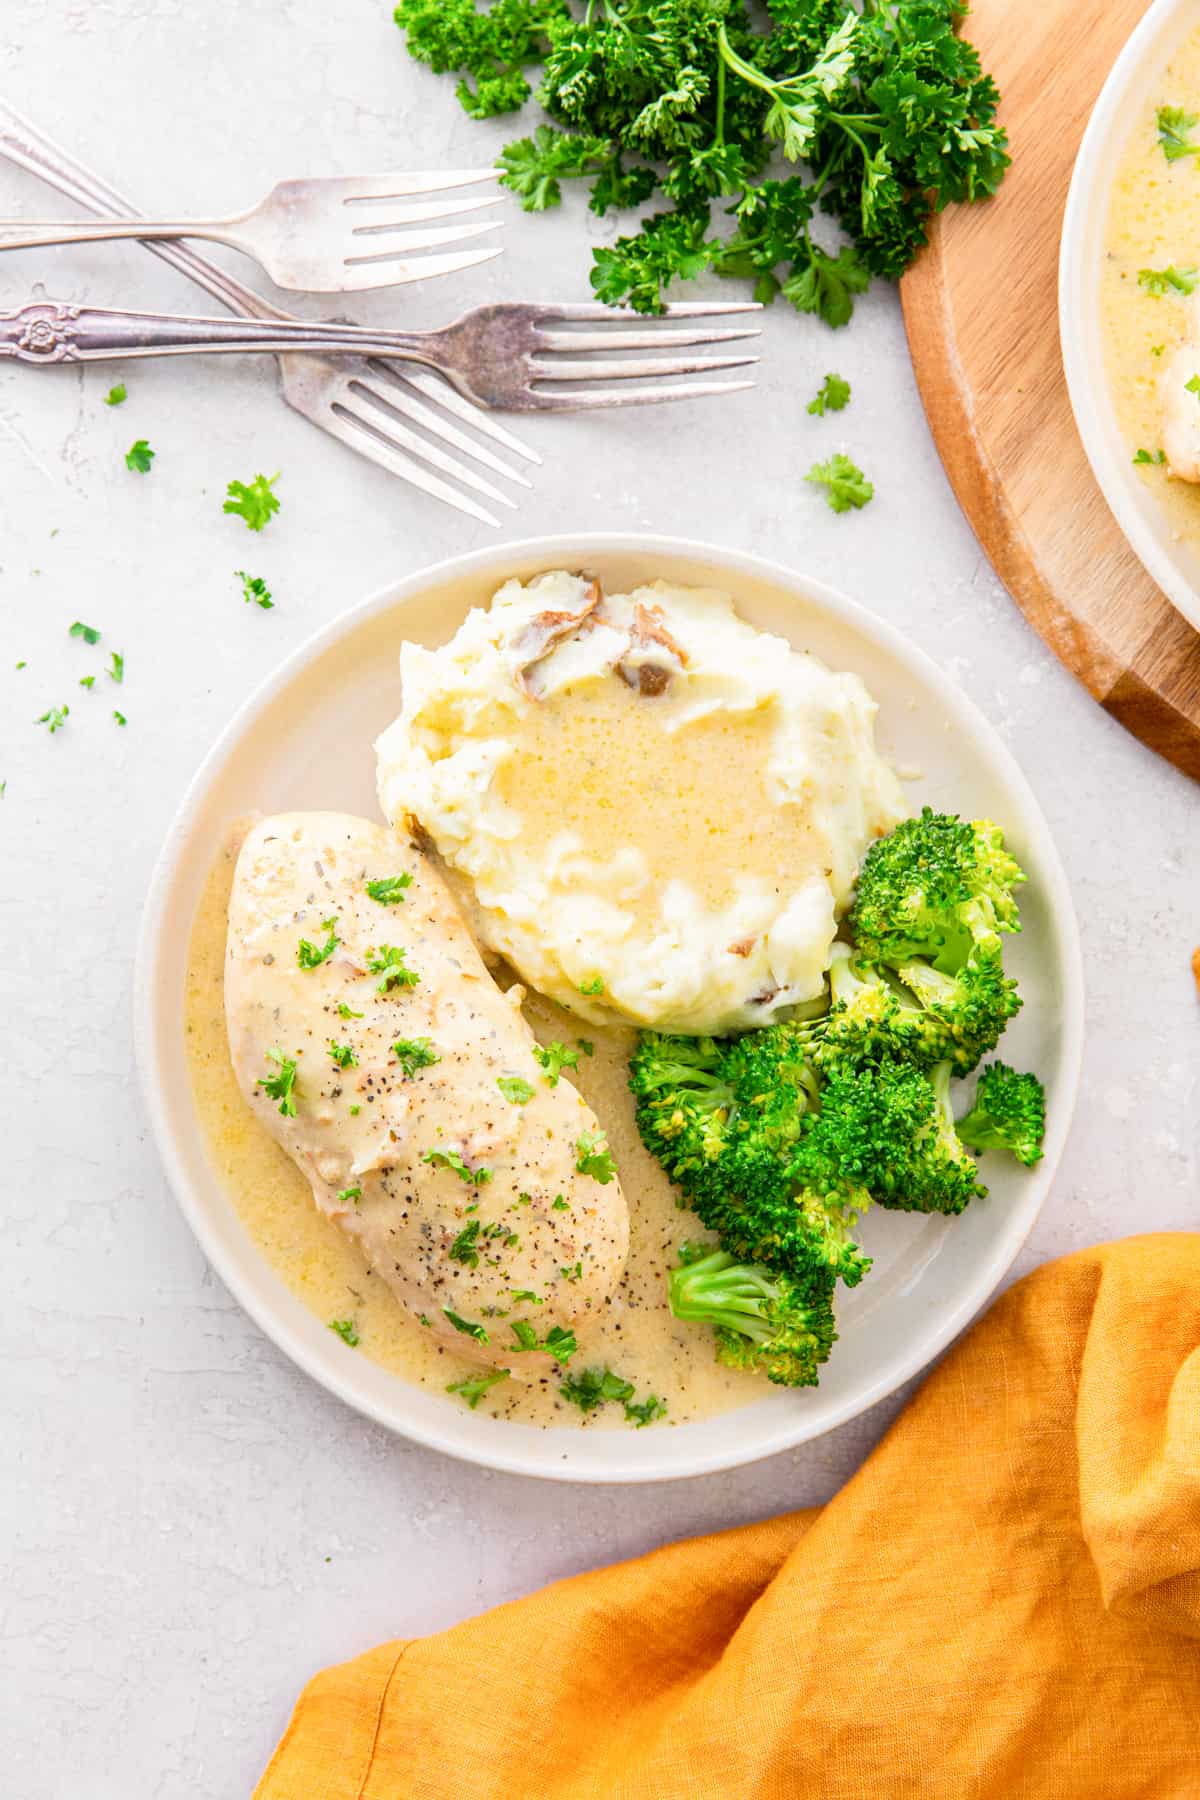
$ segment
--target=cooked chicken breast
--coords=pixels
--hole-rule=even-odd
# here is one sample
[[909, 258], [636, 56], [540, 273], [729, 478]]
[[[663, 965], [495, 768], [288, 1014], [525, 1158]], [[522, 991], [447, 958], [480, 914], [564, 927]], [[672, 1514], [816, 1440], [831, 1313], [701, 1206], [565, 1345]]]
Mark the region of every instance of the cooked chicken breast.
[[1161, 442], [1171, 474], [1190, 483], [1200, 482], [1200, 297], [1199, 293], [1188, 303], [1188, 328], [1185, 341], [1172, 355], [1159, 378], [1162, 423]]
[[597, 1120], [547, 1052], [541, 1052], [515, 1001], [492, 980], [437, 870], [418, 847], [381, 826], [345, 814], [281, 814], [259, 822], [241, 849], [230, 902], [225, 994], [231, 1056], [241, 1088], [254, 1111], [311, 1182], [316, 1205], [350, 1235], [402, 1305], [457, 1353], [530, 1380], [570, 1360], [574, 1341], [611, 1301], [628, 1249], [628, 1212]]

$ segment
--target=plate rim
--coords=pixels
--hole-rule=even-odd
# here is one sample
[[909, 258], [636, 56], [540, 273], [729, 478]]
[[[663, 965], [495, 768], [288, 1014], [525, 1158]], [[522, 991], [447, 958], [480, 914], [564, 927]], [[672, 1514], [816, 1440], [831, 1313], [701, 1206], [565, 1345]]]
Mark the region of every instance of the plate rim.
[[[925, 652], [892, 623], [823, 581], [755, 553], [668, 534], [579, 530], [524, 538], [441, 559], [370, 592], [312, 633], [244, 698], [201, 760], [173, 816], [148, 883], [135, 959], [132, 994], [134, 1048], [142, 1096], [167, 1184], [210, 1265], [247, 1315], [291, 1362], [354, 1410], [411, 1442], [497, 1472], [592, 1485], [628, 1485], [689, 1478], [744, 1466], [818, 1439], [876, 1405], [930, 1365], [986, 1305], [1022, 1249], [1049, 1195], [1072, 1122], [1079, 1089], [1084, 1033], [1085, 989], [1081, 941], [1068, 879], [1044, 813], [1014, 755], [979, 707]], [[802, 1413], [785, 1415], [744, 1450], [735, 1438], [724, 1448], [686, 1454], [681, 1441], [688, 1424], [660, 1434], [675, 1455], [632, 1458], [619, 1449], [629, 1434], [613, 1432], [611, 1467], [533, 1465], [514, 1440], [513, 1448], [473, 1445], [421, 1421], [405, 1421], [325, 1364], [270, 1305], [261, 1304], [194, 1192], [170, 1125], [167, 1082], [156, 1055], [157, 969], [170, 928], [166, 905], [175, 872], [208, 789], [247, 730], [306, 668], [368, 621], [425, 589], [468, 578], [479, 570], [532, 561], [555, 567], [593, 554], [671, 556], [758, 578], [849, 623], [906, 667], [914, 666], [954, 713], [963, 714], [1004, 777], [1021, 795], [1030, 821], [1039, 829], [1038, 858], [1042, 889], [1062, 947], [1061, 1088], [1050, 1147], [1037, 1171], [1037, 1200], [1002, 1234], [932, 1329], [922, 1330], [912, 1348], [815, 1422]]]
[[1107, 376], [1097, 381], [1088, 353], [1090, 331], [1096, 308], [1095, 269], [1085, 259], [1089, 229], [1111, 196], [1111, 184], [1101, 190], [1102, 165], [1131, 87], [1150, 59], [1154, 44], [1188, 8], [1189, 0], [1155, 0], [1127, 38], [1096, 98], [1075, 157], [1061, 227], [1058, 264], [1058, 322], [1061, 358], [1070, 406], [1089, 467], [1123, 536], [1147, 574], [1186, 621], [1200, 632], [1200, 595], [1155, 536], [1139, 505], [1139, 493], [1110, 441], [1109, 424], [1116, 422]]

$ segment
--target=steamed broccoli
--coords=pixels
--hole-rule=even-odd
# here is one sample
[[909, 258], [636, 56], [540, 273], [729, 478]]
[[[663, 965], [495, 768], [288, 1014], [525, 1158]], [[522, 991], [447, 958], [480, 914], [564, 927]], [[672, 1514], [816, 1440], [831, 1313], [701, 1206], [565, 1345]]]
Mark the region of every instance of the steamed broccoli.
[[949, 1061], [957, 1075], [968, 1074], [985, 1054], [994, 1049], [1009, 1021], [1022, 1007], [1016, 982], [1004, 974], [999, 937], [991, 934], [975, 946], [965, 962], [953, 975], [919, 957], [899, 963], [894, 972], [917, 999], [924, 1013], [926, 1030], [921, 1050], [933, 1061]]
[[906, 820], [869, 849], [859, 874], [856, 898], [847, 921], [859, 956], [873, 963], [900, 964], [921, 956], [952, 975], [964, 965], [974, 947], [1000, 933], [1020, 930], [1019, 916], [1012, 890], [1026, 879], [1022, 870], [1005, 848], [1002, 830], [989, 820], [964, 821], [925, 807], [919, 817]]
[[824, 1153], [806, 1153], [807, 1120], [819, 1102], [820, 1082], [811, 1062], [804, 1026], [782, 1022], [733, 1040], [689, 1039], [644, 1032], [630, 1066], [630, 1085], [637, 1101], [637, 1122], [644, 1143], [684, 1191], [688, 1203], [731, 1253], [750, 1261], [764, 1261], [797, 1277], [816, 1265], [854, 1284], [870, 1265], [848, 1236], [856, 1216], [869, 1204], [869, 1196], [844, 1178]]
[[847, 1179], [860, 1183], [882, 1207], [956, 1215], [985, 1190], [979, 1183], [977, 1167], [956, 1133], [950, 1099], [950, 1064], [942, 1062], [931, 1072], [891, 1057], [854, 1067], [847, 1064], [829, 1072], [822, 1094], [821, 1112], [812, 1133]]
[[832, 1302], [834, 1277], [816, 1271], [801, 1282], [750, 1264], [739, 1264], [727, 1251], [707, 1246], [683, 1246], [680, 1263], [669, 1276], [670, 1305], [675, 1317], [714, 1325], [719, 1362], [765, 1374], [774, 1383], [790, 1386], [817, 1385], [819, 1365], [827, 1359], [836, 1337]]
[[1025, 1166], [1034, 1166], [1042, 1158], [1045, 1117], [1045, 1100], [1043, 1086], [1033, 1074], [1018, 1072], [998, 1060], [981, 1072], [972, 1109], [956, 1124], [960, 1140], [978, 1150], [1007, 1149]]

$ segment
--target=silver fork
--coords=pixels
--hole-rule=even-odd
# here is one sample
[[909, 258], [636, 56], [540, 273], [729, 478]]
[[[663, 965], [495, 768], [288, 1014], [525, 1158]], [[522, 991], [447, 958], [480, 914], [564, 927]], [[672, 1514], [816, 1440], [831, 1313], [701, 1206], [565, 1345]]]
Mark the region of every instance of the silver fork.
[[[322, 430], [430, 496], [487, 525], [500, 528], [495, 515], [470, 496], [473, 492], [511, 509], [513, 498], [443, 447], [447, 445], [498, 476], [529, 489], [529, 479], [474, 436], [480, 434], [530, 464], [540, 464], [542, 458], [495, 421], [465, 401], [443, 381], [425, 370], [347, 356], [335, 361], [293, 351], [278, 356], [282, 395], [288, 404]], [[133, 205], [10, 108], [0, 103], [0, 154], [31, 172], [95, 214], [128, 218], [135, 211]], [[291, 317], [188, 246], [175, 241], [154, 241], [146, 248], [194, 281], [240, 318], [288, 322]]]
[[198, 238], [224, 243], [257, 260], [277, 287], [301, 292], [358, 292], [406, 283], [463, 270], [501, 254], [500, 246], [431, 256], [413, 254], [465, 241], [497, 228], [499, 220], [417, 230], [413, 227], [502, 204], [500, 196], [434, 199], [397, 207], [396, 202], [497, 180], [495, 169], [297, 180], [279, 183], [258, 206], [224, 220], [114, 218], [101, 223], [14, 220], [0, 223], [0, 249], [22, 249], [133, 238], [138, 240]]
[[[424, 364], [449, 379], [465, 399], [488, 408], [525, 412], [594, 409], [721, 395], [751, 387], [752, 381], [706, 381], [667, 385], [674, 376], [723, 370], [758, 362], [757, 356], [742, 352], [712, 357], [676, 353], [665, 357], [627, 356], [626, 351], [701, 345], [758, 335], [758, 328], [743, 326], [707, 331], [694, 327], [631, 329], [609, 309], [597, 304], [497, 303], [473, 309], [448, 326], [433, 330], [398, 332], [331, 322], [235, 320], [116, 310], [39, 298], [12, 312], [0, 312], [0, 355], [35, 365], [191, 354], [301, 350], [402, 358]], [[668, 307], [662, 317], [675, 320], [759, 310], [755, 302], [697, 302]], [[598, 331], [579, 333], [554, 327], [584, 322], [601, 325]], [[648, 377], [669, 379], [639, 388], [619, 385]]]

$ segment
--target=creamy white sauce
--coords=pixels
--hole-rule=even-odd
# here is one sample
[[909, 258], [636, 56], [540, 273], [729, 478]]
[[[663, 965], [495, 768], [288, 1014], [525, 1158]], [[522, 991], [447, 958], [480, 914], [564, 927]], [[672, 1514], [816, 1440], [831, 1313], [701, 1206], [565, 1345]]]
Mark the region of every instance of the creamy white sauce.
[[[197, 1114], [218, 1176], [251, 1241], [287, 1288], [322, 1322], [349, 1321], [360, 1340], [344, 1354], [366, 1357], [399, 1378], [443, 1396], [448, 1407], [464, 1403], [445, 1389], [479, 1370], [455, 1343], [436, 1339], [405, 1310], [380, 1275], [371, 1272], [357, 1243], [314, 1204], [313, 1187], [241, 1093], [230, 1058], [224, 1004], [227, 916], [234, 866], [247, 825], [232, 826], [228, 843], [219, 849], [191, 930], [184, 1016], [185, 1046]], [[615, 1027], [587, 1029], [592, 1056], [579, 1049], [579, 1023], [538, 997], [527, 997], [522, 1010], [541, 1042], [563, 1041], [577, 1053], [578, 1067], [569, 1071], [571, 1081], [603, 1121], [630, 1208], [630, 1252], [614, 1298], [572, 1368], [609, 1365], [633, 1383], [638, 1401], [653, 1393], [666, 1400], [667, 1418], [649, 1429], [662, 1429], [759, 1401], [765, 1389], [760, 1379], [716, 1363], [710, 1330], [674, 1319], [666, 1303], [666, 1272], [676, 1262], [678, 1245], [698, 1230], [693, 1215], [677, 1209], [674, 1190], [638, 1138], [625, 1076], [633, 1032]], [[562, 1397], [560, 1375], [546, 1372], [532, 1382], [505, 1381], [489, 1390], [478, 1411], [533, 1426], [594, 1430], [629, 1429], [619, 1406], [609, 1405], [585, 1415]]]

